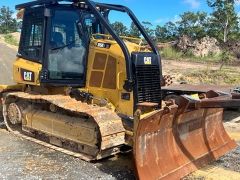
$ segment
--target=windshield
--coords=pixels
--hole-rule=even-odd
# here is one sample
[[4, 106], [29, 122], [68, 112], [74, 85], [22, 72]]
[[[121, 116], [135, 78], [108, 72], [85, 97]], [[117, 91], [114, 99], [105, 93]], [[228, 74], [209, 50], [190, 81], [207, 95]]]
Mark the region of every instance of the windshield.
[[80, 15], [77, 11], [69, 10], [55, 10], [54, 13], [51, 24], [51, 29], [49, 55], [48, 61], [49, 75], [50, 79], [80, 79], [84, 76], [86, 51], [87, 43], [84, 37], [81, 37], [79, 30], [78, 24], [79, 24]]

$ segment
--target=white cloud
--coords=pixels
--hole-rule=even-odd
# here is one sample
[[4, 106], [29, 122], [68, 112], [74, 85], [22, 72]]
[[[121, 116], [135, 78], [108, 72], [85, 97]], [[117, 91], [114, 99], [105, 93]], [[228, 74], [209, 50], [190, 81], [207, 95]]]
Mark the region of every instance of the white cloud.
[[184, 0], [183, 2], [191, 6], [191, 8], [196, 9], [200, 7], [200, 1], [198, 0]]
[[168, 19], [168, 18], [163, 19], [165, 18], [161, 18], [157, 19], [153, 22], [157, 24], [163, 23], [169, 20]]
[[167, 18], [160, 18], [155, 20], [154, 23], [157, 24], [164, 24], [171, 21], [171, 22], [175, 23], [180, 20], [180, 19], [179, 15], [175, 15], [174, 17], [170, 18], [171, 17]]
[[240, 6], [240, 0], [235, 0], [236, 5], [239, 6]]

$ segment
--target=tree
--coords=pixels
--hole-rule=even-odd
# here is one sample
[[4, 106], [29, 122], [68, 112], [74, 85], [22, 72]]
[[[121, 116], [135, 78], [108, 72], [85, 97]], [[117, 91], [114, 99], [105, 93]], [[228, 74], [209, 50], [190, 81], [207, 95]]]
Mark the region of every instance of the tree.
[[16, 19], [12, 18], [13, 14], [13, 11], [10, 10], [9, 7], [6, 7], [4, 6], [0, 8], [0, 33], [7, 33], [16, 32], [17, 30], [17, 23]]
[[154, 38], [154, 33], [155, 31], [151, 28], [153, 27], [152, 23], [151, 23], [147, 21], [143, 21], [142, 23], [144, 27], [144, 28], [148, 34], [153, 40]]
[[126, 36], [128, 34], [127, 30], [128, 30], [126, 26], [123, 26], [125, 25], [121, 22], [116, 21], [116, 22], [113, 23], [112, 26], [116, 33], [121, 36]]
[[168, 35], [168, 31], [165, 26], [160, 26], [159, 24], [156, 28], [155, 33], [156, 38], [158, 42], [165, 42], [169, 41], [167, 40], [168, 38], [167, 33]]
[[178, 30], [180, 35], [187, 35], [192, 38], [195, 39], [199, 39], [205, 37], [207, 34], [206, 30], [207, 20], [207, 13], [203, 12], [196, 12], [198, 13], [190, 12], [186, 12], [181, 15], [180, 16], [181, 20], [177, 22], [178, 26]]
[[131, 37], [140, 38], [141, 34], [139, 30], [133, 22], [132, 22], [130, 27], [129, 34]]
[[156, 27], [155, 34], [157, 41], [162, 42], [166, 42], [176, 40], [178, 36], [178, 32], [176, 24], [172, 22], [167, 22], [163, 27], [158, 25], [158, 26]]
[[222, 42], [226, 42], [228, 41], [228, 37], [231, 36], [239, 30], [238, 23], [238, 19], [237, 14], [234, 7], [235, 0], [207, 0], [208, 6], [212, 8], [213, 10], [211, 21], [211, 23], [210, 23], [212, 28], [210, 28], [210, 33], [214, 35], [220, 40], [224, 41]]

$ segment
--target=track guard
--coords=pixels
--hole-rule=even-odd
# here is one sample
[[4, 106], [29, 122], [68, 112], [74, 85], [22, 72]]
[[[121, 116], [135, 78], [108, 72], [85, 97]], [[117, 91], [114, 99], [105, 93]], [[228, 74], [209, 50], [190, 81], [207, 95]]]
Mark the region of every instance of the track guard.
[[160, 179], [179, 179], [200, 168], [212, 161], [216, 160], [227, 152], [233, 149], [237, 146], [235, 142], [230, 139], [223, 126], [222, 121], [223, 109], [210, 108], [196, 109], [190, 111], [183, 108], [178, 108], [178, 106], [174, 104], [168, 106], [163, 109], [158, 111], [147, 117], [139, 120], [135, 128], [135, 140], [133, 150], [135, 161], [136, 172], [139, 179], [153, 179], [151, 180]]

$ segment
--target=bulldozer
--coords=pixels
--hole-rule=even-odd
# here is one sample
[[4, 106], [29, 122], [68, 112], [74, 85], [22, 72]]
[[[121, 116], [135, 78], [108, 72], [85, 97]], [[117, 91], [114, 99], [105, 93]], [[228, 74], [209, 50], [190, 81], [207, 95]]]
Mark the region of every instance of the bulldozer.
[[[229, 137], [225, 130], [222, 121], [223, 107], [240, 107], [240, 96], [236, 93], [225, 93], [218, 91], [184, 91], [167, 88], [163, 89], [164, 79], [162, 73], [161, 58], [157, 48], [133, 12], [126, 6], [101, 3], [88, 0], [38, 0], [17, 5], [16, 7], [22, 20], [22, 27], [18, 53], [16, 60], [13, 65], [13, 77], [16, 85], [0, 85], [1, 108], [5, 126], [13, 134], [42, 145], [82, 159], [86, 161], [95, 161], [124, 152], [132, 153], [135, 165], [136, 177], [140, 179], [179, 179], [217, 159], [237, 146], [234, 140]], [[127, 14], [141, 34], [141, 38], [126, 37], [118, 35], [109, 21], [109, 16], [111, 11], [116, 11]]]

